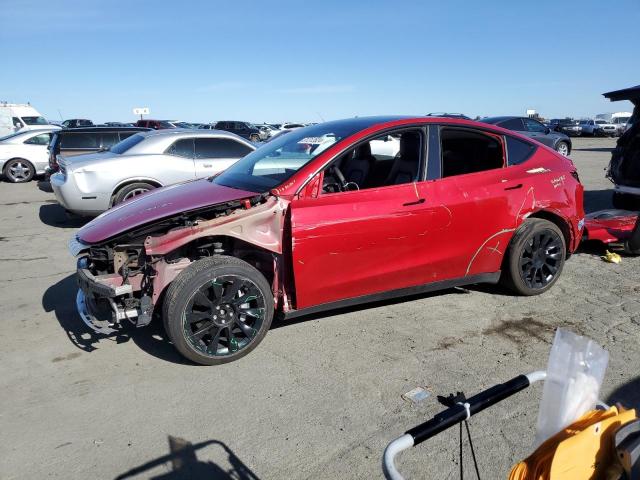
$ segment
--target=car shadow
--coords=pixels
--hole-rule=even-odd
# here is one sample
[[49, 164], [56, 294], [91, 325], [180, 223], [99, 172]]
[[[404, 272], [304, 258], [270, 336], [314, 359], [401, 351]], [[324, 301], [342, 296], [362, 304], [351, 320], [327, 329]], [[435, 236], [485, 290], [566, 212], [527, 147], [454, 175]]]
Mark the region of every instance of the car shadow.
[[[216, 440], [208, 440], [194, 444], [181, 438], [169, 436], [169, 453], [149, 461], [117, 476], [114, 480], [122, 480], [135, 477], [153, 469], [164, 466], [164, 471], [155, 476], [143, 477], [152, 480], [197, 480], [201, 479], [214, 480], [259, 480], [259, 478], [224, 442]], [[226, 454], [230, 468], [226, 469], [213, 462], [200, 460], [197, 456], [197, 451], [210, 446], [219, 446]], [[170, 471], [166, 471], [166, 464], [170, 464]]]
[[597, 152], [612, 152], [616, 148], [614, 147], [589, 147], [585, 148], [573, 148], [572, 151], [578, 151]]
[[188, 360], [184, 359], [174, 348], [167, 338], [162, 322], [156, 318], [147, 327], [139, 328], [124, 322], [122, 329], [116, 333], [109, 335], [100, 334], [90, 329], [83, 321], [76, 310], [76, 296], [78, 288], [75, 273], [61, 280], [47, 289], [42, 298], [42, 307], [47, 312], [54, 312], [57, 320], [74, 346], [86, 352], [92, 352], [98, 349], [100, 344], [109, 341], [119, 344], [132, 341], [142, 350], [155, 357], [168, 362], [179, 364], [191, 364]]
[[39, 212], [39, 218], [44, 224], [55, 227], [68, 228], [78, 228], [89, 222], [91, 219], [89, 218], [72, 216], [65, 211], [64, 208], [57, 203], [41, 205]]
[[450, 294], [469, 294], [473, 290], [483, 291], [479, 288], [486, 286], [489, 293], [495, 294], [500, 287], [494, 284], [489, 284], [483, 285], [479, 284], [469, 285], [470, 286], [452, 288], [418, 294], [409, 295], [386, 300], [373, 301], [347, 307], [341, 307], [320, 312], [301, 315], [299, 317], [287, 318], [281, 313], [274, 318], [270, 329], [276, 329], [323, 318], [351, 313], [379, 307], [392, 305]]
[[609, 189], [605, 190], [586, 190], [584, 193], [584, 207], [585, 213], [591, 213], [600, 210], [613, 208], [612, 199], [613, 190]]
[[37, 181], [37, 185], [38, 189], [44, 192], [49, 193], [53, 193], [53, 190], [51, 186], [50, 182], [44, 179], [40, 179]]
[[640, 411], [640, 376], [639, 376], [624, 384], [616, 389], [606, 398], [605, 403], [612, 405], [619, 403], [627, 409], [634, 408], [638, 411]]

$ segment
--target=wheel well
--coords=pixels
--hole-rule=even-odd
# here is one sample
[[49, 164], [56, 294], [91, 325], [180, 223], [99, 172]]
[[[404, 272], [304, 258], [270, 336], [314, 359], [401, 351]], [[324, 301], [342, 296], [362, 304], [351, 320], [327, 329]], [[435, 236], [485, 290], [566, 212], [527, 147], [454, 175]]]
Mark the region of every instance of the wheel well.
[[567, 222], [560, 216], [551, 212], [545, 210], [541, 210], [533, 213], [526, 218], [536, 218], [543, 219], [555, 224], [561, 231], [563, 235], [565, 240], [566, 250], [566, 258], [569, 258], [571, 254], [570, 248], [571, 240], [571, 233], [570, 228]]
[[154, 186], [154, 187], [159, 188], [163, 185], [154, 180], [144, 179], [130, 179], [118, 185], [114, 190], [111, 196], [111, 204], [113, 204], [113, 200], [120, 191], [127, 186], [132, 184], [141, 182], [143, 183], [147, 183]]
[[167, 255], [170, 258], [186, 257], [195, 260], [201, 258], [218, 254], [233, 256], [242, 260], [248, 263], [262, 273], [270, 285], [273, 285], [274, 279], [274, 253], [239, 239], [233, 237], [223, 236], [213, 236], [209, 237], [203, 237], [184, 245]]

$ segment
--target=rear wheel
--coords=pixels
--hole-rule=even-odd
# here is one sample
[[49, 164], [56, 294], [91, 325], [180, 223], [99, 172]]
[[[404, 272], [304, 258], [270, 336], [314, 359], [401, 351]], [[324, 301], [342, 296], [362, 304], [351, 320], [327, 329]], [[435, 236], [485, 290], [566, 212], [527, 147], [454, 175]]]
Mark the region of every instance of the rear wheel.
[[183, 356], [196, 363], [206, 365], [222, 364], [239, 359], [254, 349], [262, 340], [270, 327], [274, 310], [273, 294], [269, 283], [259, 271], [247, 263], [234, 257], [218, 255], [196, 261], [184, 270], [169, 286], [163, 306], [163, 315], [166, 332], [176, 348]]
[[157, 187], [145, 182], [137, 182], [124, 186], [126, 187], [121, 188], [115, 196], [113, 203], [113, 206], [123, 202], [133, 198], [147, 192]]
[[35, 173], [35, 169], [32, 163], [27, 160], [20, 158], [16, 158], [8, 161], [5, 164], [3, 173], [7, 180], [13, 183], [20, 183], [29, 182], [33, 177]]
[[564, 156], [568, 156], [569, 154], [569, 146], [567, 142], [561, 141], [556, 145], [556, 149], [558, 152]]
[[505, 269], [501, 282], [510, 289], [519, 294], [528, 296], [540, 294], [548, 290], [558, 279], [562, 271], [565, 259], [566, 251], [565, 239], [559, 228], [553, 223], [543, 219], [533, 219], [525, 221], [515, 234], [508, 248]]
[[259, 142], [260, 140], [260, 136], [257, 134], [251, 134], [250, 136], [250, 140], [253, 142]]

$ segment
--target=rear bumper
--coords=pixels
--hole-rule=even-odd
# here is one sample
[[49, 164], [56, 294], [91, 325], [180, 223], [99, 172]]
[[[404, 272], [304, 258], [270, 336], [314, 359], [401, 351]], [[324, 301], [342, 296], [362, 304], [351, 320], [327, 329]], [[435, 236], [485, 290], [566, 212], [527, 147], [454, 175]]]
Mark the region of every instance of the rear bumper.
[[77, 215], [86, 216], [96, 216], [108, 209], [110, 200], [107, 195], [100, 193], [94, 193], [89, 195], [80, 191], [72, 178], [61, 172], [58, 172], [50, 176], [49, 180], [54, 193], [58, 202], [67, 210]]

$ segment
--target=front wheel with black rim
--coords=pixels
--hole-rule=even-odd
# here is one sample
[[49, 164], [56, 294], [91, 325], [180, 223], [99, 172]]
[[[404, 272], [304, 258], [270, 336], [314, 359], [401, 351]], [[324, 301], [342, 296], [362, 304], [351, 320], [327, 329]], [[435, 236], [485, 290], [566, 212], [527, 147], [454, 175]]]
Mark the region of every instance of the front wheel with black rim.
[[31, 181], [35, 173], [35, 169], [32, 163], [24, 159], [18, 158], [8, 160], [5, 164], [3, 172], [5, 177], [9, 182], [16, 183], [23, 183]]
[[564, 236], [560, 229], [552, 222], [542, 219], [527, 219], [515, 233], [510, 243], [505, 260], [505, 266], [501, 280], [504, 285], [516, 293], [528, 296], [540, 294], [550, 289], [560, 276], [564, 265], [566, 253], [566, 245]]
[[274, 311], [274, 300], [270, 285], [262, 274], [251, 265], [235, 257], [218, 255], [196, 261], [180, 273], [168, 288], [163, 307], [164, 324], [167, 334], [177, 350], [188, 359], [201, 365], [217, 365], [237, 360], [252, 351], [263, 339], [270, 327]]

